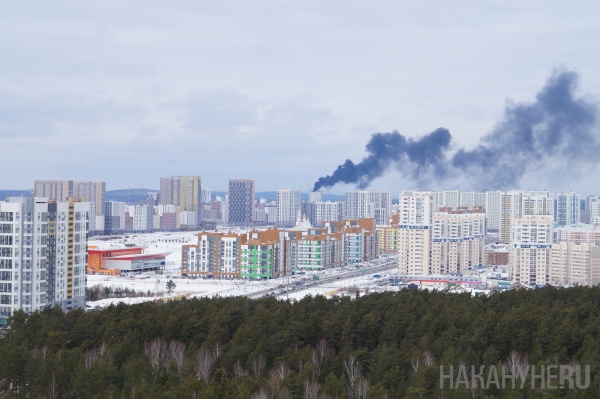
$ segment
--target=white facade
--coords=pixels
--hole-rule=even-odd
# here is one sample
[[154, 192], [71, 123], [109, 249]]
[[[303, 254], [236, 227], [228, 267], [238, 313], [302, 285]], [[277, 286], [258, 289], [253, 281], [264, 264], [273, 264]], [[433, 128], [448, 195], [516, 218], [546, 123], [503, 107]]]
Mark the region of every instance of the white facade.
[[600, 196], [591, 196], [589, 197], [588, 198], [588, 208], [590, 212], [590, 224], [594, 225], [595, 226], [600, 226]]
[[128, 210], [129, 214], [132, 218], [132, 227], [133, 231], [149, 231], [153, 230], [153, 225], [154, 207], [151, 205], [132, 205], [134, 206], [129, 206]]
[[343, 215], [344, 203], [340, 202], [322, 201], [318, 201], [314, 202], [310, 202], [306, 204], [306, 214], [312, 226], [316, 227], [320, 227], [324, 221], [338, 221], [343, 219]]
[[413, 191], [408, 194], [404, 194], [399, 196], [398, 229], [398, 261], [399, 273], [404, 274], [430, 274], [429, 265], [430, 261], [429, 257], [430, 253], [432, 206], [432, 192]]
[[500, 240], [507, 242], [511, 240], [511, 226], [516, 218], [521, 218], [527, 215], [536, 215], [553, 216], [554, 212], [554, 195], [546, 191], [530, 191], [512, 190], [501, 194], [501, 208], [500, 231]]
[[315, 202], [322, 201], [322, 193], [323, 192], [319, 191], [308, 192], [308, 202]]
[[0, 203], [0, 324], [5, 324], [8, 317], [17, 309], [29, 312], [40, 310], [47, 306], [60, 305], [64, 310], [85, 305], [85, 269], [87, 265], [87, 240], [89, 209], [89, 203], [78, 202], [56, 203], [48, 203], [47, 198], [17, 197]]
[[555, 220], [558, 226], [568, 226], [576, 224], [580, 222], [581, 195], [572, 191], [567, 193], [561, 193], [556, 195], [556, 209]]
[[344, 209], [344, 218], [351, 220], [357, 220], [363, 218], [374, 218], [377, 225], [385, 225], [391, 215], [391, 194], [389, 191], [359, 190], [347, 192], [346, 195]]
[[593, 244], [587, 243], [577, 244], [570, 242], [562, 242], [553, 245], [552, 254], [552, 260], [550, 278], [550, 283], [554, 285], [583, 285], [592, 286], [594, 283], [592, 276], [600, 274], [600, 248]]
[[485, 201], [486, 225], [488, 231], [499, 231], [501, 222], [501, 215], [502, 193], [501, 191], [489, 191], [485, 193]]
[[297, 214], [301, 207], [301, 191], [299, 190], [287, 189], [277, 190], [278, 221], [279, 226], [293, 226], [296, 220]]
[[545, 285], [550, 282], [550, 276], [552, 245], [552, 235], [553, 217], [550, 215], [527, 215], [513, 220], [512, 228], [511, 241], [509, 247], [509, 278], [513, 284], [520, 284], [528, 286]]
[[207, 188], [201, 188], [201, 202], [204, 203], [210, 203], [212, 200], [212, 194], [211, 189]]
[[431, 267], [430, 272], [434, 274], [458, 274], [470, 268], [474, 268], [482, 264], [485, 246], [485, 213], [456, 213], [434, 212], [432, 217], [431, 236]]

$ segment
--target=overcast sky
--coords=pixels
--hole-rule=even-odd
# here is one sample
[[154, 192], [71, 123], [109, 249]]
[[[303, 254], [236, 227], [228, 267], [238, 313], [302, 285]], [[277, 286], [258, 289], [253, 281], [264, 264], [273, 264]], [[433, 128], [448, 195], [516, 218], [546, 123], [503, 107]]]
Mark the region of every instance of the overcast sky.
[[[579, 74], [579, 93], [597, 104], [600, 93], [600, 1], [354, 1], [350, 0], [158, 1], [4, 1], [0, 3], [0, 189], [28, 189], [35, 179], [63, 179], [107, 181], [107, 189], [158, 188], [160, 177], [175, 175], [201, 175], [204, 185], [215, 190], [226, 188], [228, 178], [255, 178], [258, 191], [293, 187], [305, 191], [320, 177], [330, 173], [348, 158], [360, 162], [371, 133], [398, 131], [408, 137], [419, 137], [443, 126], [451, 131], [454, 148], [475, 146], [483, 135], [491, 131], [503, 114], [507, 102], [531, 102], [556, 68], [565, 68]], [[563, 191], [599, 192], [597, 165], [588, 170], [575, 171], [576, 178], [527, 171], [518, 186]], [[407, 177], [392, 169], [370, 187], [397, 191], [415, 186]], [[334, 186], [329, 192], [343, 192], [353, 186]]]

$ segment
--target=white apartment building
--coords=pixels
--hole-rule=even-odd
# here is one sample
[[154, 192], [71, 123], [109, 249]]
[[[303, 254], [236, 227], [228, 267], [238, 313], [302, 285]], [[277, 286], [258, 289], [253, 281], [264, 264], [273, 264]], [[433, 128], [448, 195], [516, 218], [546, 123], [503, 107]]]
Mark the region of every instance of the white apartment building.
[[590, 213], [590, 224], [596, 226], [600, 226], [600, 196], [589, 196], [587, 202], [588, 209]]
[[[461, 193], [458, 191], [443, 191], [437, 193], [437, 207], [433, 210], [436, 211], [441, 207], [445, 207], [450, 208], [454, 210], [461, 205]], [[472, 200], [474, 201], [474, 197]]]
[[580, 222], [581, 204], [581, 195], [574, 192], [570, 192], [566, 193], [561, 193], [556, 195], [556, 207], [555, 220], [558, 226], [568, 226], [576, 224]]
[[526, 216], [513, 218], [511, 240], [509, 247], [509, 266], [508, 275], [513, 284], [520, 284], [528, 286], [545, 285], [550, 282], [550, 277], [552, 246], [552, 237], [553, 217], [550, 215], [524, 215]]
[[149, 231], [153, 230], [153, 225], [154, 207], [151, 205], [133, 205], [128, 207], [128, 212], [132, 219], [132, 227], [133, 231]]
[[506, 242], [511, 241], [511, 227], [516, 218], [521, 218], [527, 215], [536, 215], [553, 216], [554, 212], [554, 195], [546, 191], [533, 191], [511, 190], [501, 194], [501, 209], [500, 232], [500, 240]]
[[486, 217], [486, 226], [488, 231], [492, 231], [496, 232], [500, 231], [501, 217], [502, 191], [489, 191], [485, 193], [485, 204], [484, 202]]
[[600, 281], [600, 248], [591, 243], [584, 243], [578, 244], [571, 242], [562, 242], [553, 245], [552, 254], [552, 260], [550, 276], [550, 283], [554, 285], [584, 285], [588, 286], [597, 285]]
[[398, 266], [400, 274], [407, 274], [426, 275], [430, 274], [429, 266], [430, 262], [429, 255], [430, 255], [432, 208], [432, 192], [420, 191], [406, 191], [399, 197], [398, 228]]
[[279, 226], [292, 226], [295, 224], [298, 212], [301, 208], [301, 190], [286, 189], [282, 189], [277, 191], [278, 223]]
[[40, 310], [47, 306], [59, 305], [65, 310], [85, 305], [85, 275], [87, 263], [87, 241], [89, 210], [89, 203], [79, 202], [48, 202], [47, 198], [33, 197], [16, 197], [0, 203], [0, 324], [5, 324], [14, 311], [19, 309], [29, 312]]
[[308, 202], [317, 202], [322, 201], [322, 193], [323, 192], [319, 191], [308, 192]]
[[431, 237], [431, 256], [430, 260], [431, 266], [430, 273], [435, 274], [459, 274], [464, 271], [482, 264], [485, 246], [485, 213], [458, 213], [434, 212], [432, 216]]
[[343, 219], [344, 202], [320, 201], [315, 202], [309, 202], [305, 204], [305, 212], [312, 226], [316, 227], [320, 227], [324, 221], [337, 221]]
[[381, 225], [386, 224], [391, 214], [391, 193], [388, 191], [361, 190], [346, 192], [344, 211], [345, 219], [354, 220], [365, 218], [374, 218], [377, 225]]

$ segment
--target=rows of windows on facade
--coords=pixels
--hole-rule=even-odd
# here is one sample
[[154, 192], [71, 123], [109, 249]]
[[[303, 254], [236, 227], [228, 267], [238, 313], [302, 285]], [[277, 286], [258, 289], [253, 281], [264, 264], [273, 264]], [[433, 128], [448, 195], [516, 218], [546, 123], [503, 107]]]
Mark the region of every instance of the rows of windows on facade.
[[[576, 193], [553, 194], [546, 191], [492, 191], [483, 193], [451, 191], [402, 191], [398, 203], [393, 204], [391, 192], [380, 190], [356, 190], [347, 192], [341, 201], [324, 200], [322, 192], [310, 192], [303, 202], [301, 190], [279, 189], [274, 199], [256, 199], [255, 180], [231, 179], [226, 194], [213, 195], [210, 189], [202, 188], [200, 176], [179, 176], [160, 179], [160, 190], [149, 193], [147, 198], [126, 198], [120, 201], [106, 199], [106, 183], [65, 180], [39, 180], [34, 182], [34, 196], [30, 198], [12, 198], [0, 204], [2, 215], [0, 226], [0, 318], [19, 308], [30, 311], [54, 304], [68, 308], [82, 305], [85, 292], [85, 275], [87, 234], [118, 234], [125, 232], [165, 231], [186, 229], [209, 230], [219, 224], [256, 227], [261, 225], [296, 228], [321, 227], [326, 221], [373, 219], [378, 227], [378, 246], [385, 251], [411, 255], [401, 261], [400, 270], [410, 274], [451, 273], [482, 262], [484, 237], [491, 231], [500, 242], [514, 242], [518, 238], [521, 250], [533, 245], [542, 246], [553, 240], [570, 241], [585, 234], [585, 242], [598, 241], [595, 245], [600, 246], [600, 197], [590, 196], [581, 207], [581, 196]], [[520, 282], [527, 273], [522, 263], [513, 268], [513, 275]], [[542, 233], [524, 225], [529, 221], [537, 226], [551, 226]], [[536, 283], [544, 280], [536, 275], [526, 282]], [[526, 219], [533, 216], [545, 217], [542, 222]], [[521, 257], [511, 254], [515, 264]], [[515, 226], [519, 226], [521, 234], [517, 236]]]

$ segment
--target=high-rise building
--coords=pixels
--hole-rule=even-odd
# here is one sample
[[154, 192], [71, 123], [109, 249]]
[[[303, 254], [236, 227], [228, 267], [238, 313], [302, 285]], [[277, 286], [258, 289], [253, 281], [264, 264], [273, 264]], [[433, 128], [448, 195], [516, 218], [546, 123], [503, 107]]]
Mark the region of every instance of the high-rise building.
[[87, 244], [89, 203], [77, 202], [70, 198], [68, 202], [48, 202], [47, 198], [33, 197], [17, 197], [0, 203], [0, 324], [5, 324], [14, 311], [20, 309], [26, 312], [32, 312], [50, 306], [60, 306], [65, 310], [85, 306], [85, 273], [87, 262]]
[[301, 208], [301, 190], [286, 189], [277, 190], [278, 221], [278, 225], [283, 226], [293, 226], [296, 220], [298, 212]]
[[315, 202], [322, 201], [322, 193], [323, 192], [319, 191], [308, 192], [308, 202]]
[[344, 202], [320, 201], [316, 201], [314, 202], [308, 202], [304, 204], [304, 210], [312, 226], [317, 227], [322, 226], [322, 223], [326, 221], [337, 221], [343, 219]]
[[591, 224], [595, 226], [600, 226], [600, 196], [589, 196], [587, 202], [588, 209], [590, 213], [590, 224]]
[[502, 191], [489, 191], [485, 193], [485, 200], [486, 228], [488, 232], [499, 232], [501, 223], [502, 195]]
[[201, 219], [202, 205], [202, 195], [201, 180], [200, 176], [175, 176], [160, 179], [160, 201], [161, 205], [176, 205], [178, 213], [185, 212], [195, 212], [195, 217], [193, 225], [199, 226]]
[[530, 191], [512, 190], [501, 194], [501, 203], [500, 240], [506, 242], [511, 241], [511, 227], [515, 218], [521, 218], [527, 215], [536, 215], [553, 216], [554, 206], [554, 195], [546, 191]]
[[255, 180], [233, 179], [229, 179], [228, 202], [228, 221], [232, 223], [247, 224], [254, 222], [252, 218], [253, 214], [255, 199]]
[[552, 236], [553, 219], [552, 215], [526, 215], [522, 217], [513, 218], [511, 238], [509, 248], [509, 278], [513, 284], [519, 284], [527, 286], [545, 285], [550, 282], [550, 277], [552, 246]]
[[127, 205], [125, 202], [107, 201], [105, 208], [106, 210], [104, 222], [104, 231], [109, 234], [116, 232], [121, 232], [125, 231], [126, 227], [126, 221]]
[[590, 286], [597, 285], [600, 281], [600, 248], [591, 243], [584, 243], [578, 244], [571, 242], [562, 242], [553, 244], [550, 277], [550, 283], [554, 285], [585, 285]]
[[391, 214], [391, 193], [387, 191], [361, 190], [363, 191], [351, 191], [346, 193], [344, 217], [347, 219], [354, 220], [364, 218], [374, 218], [377, 224], [386, 225]]
[[212, 200], [212, 193], [211, 189], [207, 188], [202, 188], [201, 191], [201, 202], [205, 204], [210, 203]]
[[[454, 210], [461, 205], [461, 193], [458, 191], [445, 191], [437, 193], [437, 208], [433, 209], [436, 211], [441, 207], [450, 208]], [[474, 202], [474, 192], [472, 197], [467, 194], [463, 197], [466, 202]]]
[[103, 219], [105, 214], [106, 190], [106, 182], [101, 182], [62, 180], [35, 180], [34, 185], [34, 197], [46, 198], [50, 201], [65, 201], [70, 198], [79, 199], [85, 202], [91, 203], [89, 217], [89, 231], [102, 231], [102, 223], [96, 219]]
[[460, 274], [468, 269], [477, 267], [483, 263], [485, 244], [485, 213], [478, 211], [464, 213], [450, 212], [434, 212], [432, 216], [431, 237], [431, 274]]
[[581, 195], [574, 192], [570, 192], [566, 193], [561, 193], [556, 195], [556, 205], [555, 220], [558, 226], [568, 226], [576, 224], [580, 222], [581, 200]]
[[403, 193], [399, 198], [398, 219], [398, 253], [399, 271], [401, 274], [422, 275], [427, 275], [431, 273], [429, 267], [430, 261], [431, 224], [432, 218], [432, 193], [424, 191], [412, 191]]

